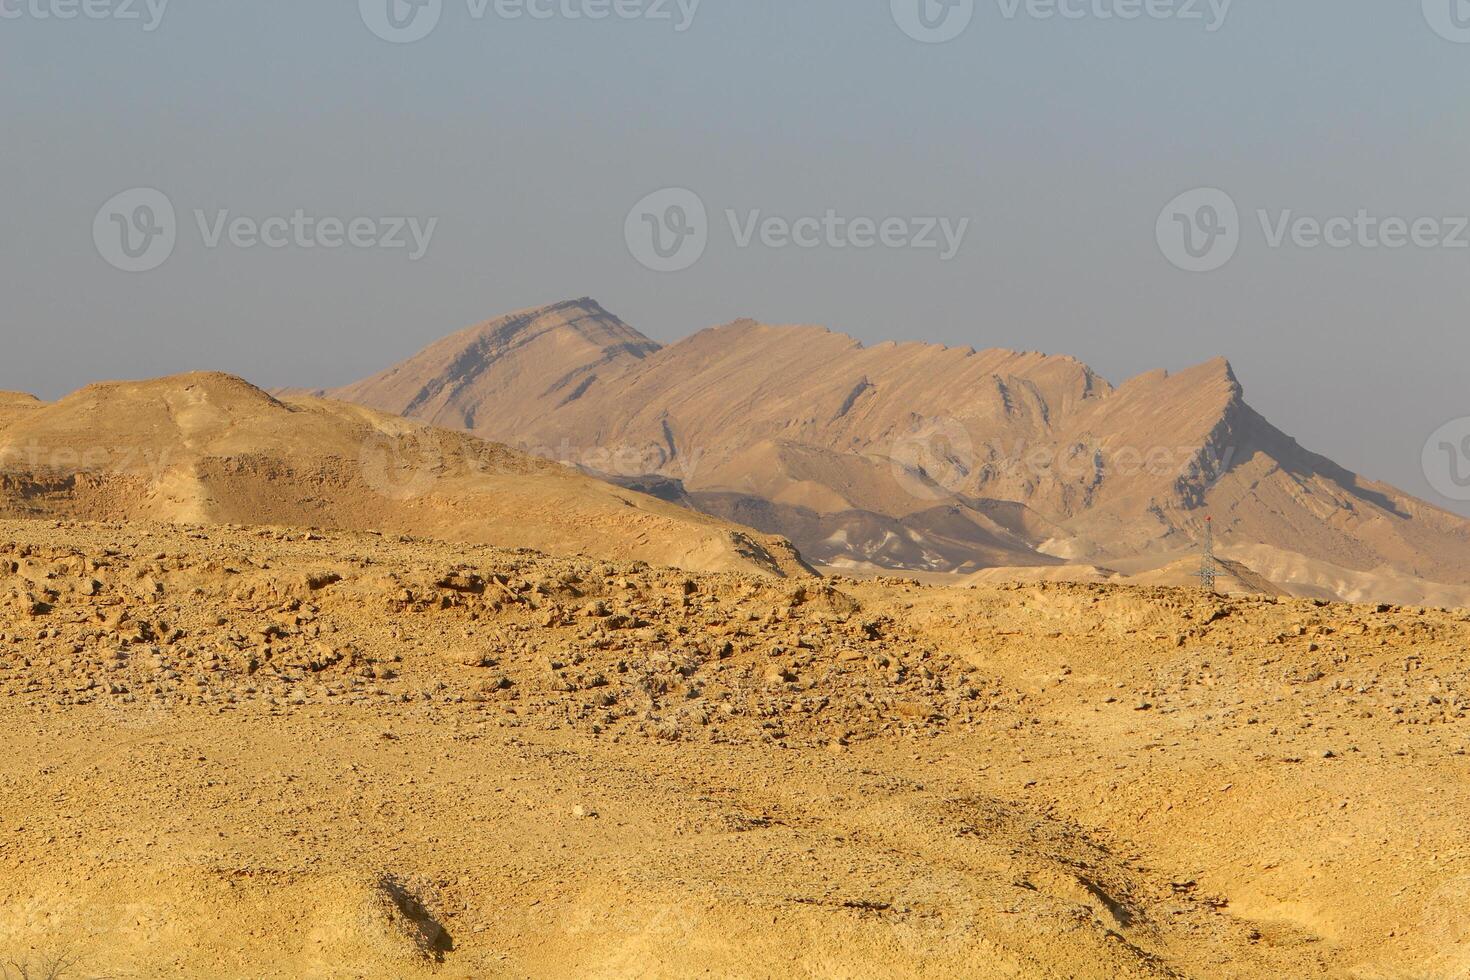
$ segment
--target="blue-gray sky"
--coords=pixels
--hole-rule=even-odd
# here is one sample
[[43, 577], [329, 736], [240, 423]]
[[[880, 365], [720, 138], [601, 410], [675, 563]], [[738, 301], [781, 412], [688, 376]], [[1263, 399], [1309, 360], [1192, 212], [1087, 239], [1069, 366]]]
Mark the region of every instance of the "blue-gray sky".
[[[1068, 19], [1010, 0], [977, 0], [969, 28], [946, 44], [922, 44], [901, 31], [889, 0], [701, 0], [686, 31], [675, 0], [668, 18], [569, 19], [557, 7], [594, 11], [599, 0], [555, 0], [550, 19], [473, 16], [469, 0], [445, 0], [436, 29], [414, 44], [375, 37], [355, 0], [170, 3], [152, 31], [146, 0], [135, 0], [140, 20], [46, 17], [84, 0], [0, 0], [0, 281], [4, 290], [0, 386], [53, 397], [93, 380], [216, 367], [267, 385], [333, 385], [371, 373], [461, 326], [516, 308], [587, 294], [663, 342], [738, 316], [824, 324], [870, 341], [897, 339], [1072, 353], [1116, 382], [1153, 367], [1181, 368], [1222, 353], [1232, 359], [1254, 406], [1309, 447], [1444, 505], [1420, 463], [1426, 437], [1449, 419], [1468, 415], [1470, 248], [1271, 247], [1255, 213], [1449, 219], [1470, 213], [1469, 44], [1451, 40], [1470, 12], [1462, 1], [1236, 0], [1220, 25], [1208, 0], [1196, 4], [1203, 16], [1114, 17], [1130, 0], [1070, 0]], [[948, 262], [929, 249], [738, 246], [724, 210], [767, 215], [971, 219], [962, 247]], [[440, 219], [418, 262], [403, 249], [206, 247], [193, 211], [233, 215]], [[666, 186], [693, 189], [710, 210], [710, 245], [694, 267], [675, 273], [650, 272], [629, 253], [623, 226], [634, 202]], [[1169, 200], [1199, 186], [1226, 190], [1242, 215], [1239, 252], [1218, 272], [1181, 272], [1160, 251], [1155, 225]], [[116, 193], [155, 187], [178, 209], [178, 245], [160, 268], [130, 275], [107, 264], [93, 240], [94, 217]], [[85, 0], [104, 14], [125, 0]]]

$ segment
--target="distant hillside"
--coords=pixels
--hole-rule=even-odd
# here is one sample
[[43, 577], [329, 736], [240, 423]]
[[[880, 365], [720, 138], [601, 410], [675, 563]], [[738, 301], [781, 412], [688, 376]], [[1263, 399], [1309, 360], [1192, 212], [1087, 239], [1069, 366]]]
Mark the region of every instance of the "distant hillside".
[[1250, 408], [1231, 366], [1222, 358], [1179, 373], [1151, 372], [1114, 387], [1073, 358], [995, 349], [979, 351], [913, 343], [871, 346], [823, 328], [736, 321], [661, 348], [588, 299], [515, 313], [453, 335], [383, 374], [325, 394], [499, 440], [625, 481], [653, 475], [678, 484], [666, 494], [711, 513], [791, 538], [810, 559], [829, 564], [965, 572], [996, 566], [1101, 565], [1152, 554], [1161, 564], [1196, 546], [1206, 514], [1213, 514], [1222, 546], [1266, 546], [1304, 559], [1275, 565], [1287, 574], [1315, 563], [1460, 587], [1470, 586], [1470, 522], [1385, 485], [1364, 479], [1303, 448]]

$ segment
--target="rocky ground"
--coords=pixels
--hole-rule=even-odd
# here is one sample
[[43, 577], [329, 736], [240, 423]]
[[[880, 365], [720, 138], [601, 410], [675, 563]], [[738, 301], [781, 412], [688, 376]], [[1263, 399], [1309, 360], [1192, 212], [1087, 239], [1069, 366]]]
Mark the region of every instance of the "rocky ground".
[[1470, 848], [1462, 834], [1470, 787], [1470, 613], [1100, 585], [927, 587], [903, 580], [781, 580], [732, 573], [702, 574], [372, 535], [255, 528], [34, 522], [0, 523], [0, 964], [0, 976], [205, 976], [625, 976], [1470, 977]]

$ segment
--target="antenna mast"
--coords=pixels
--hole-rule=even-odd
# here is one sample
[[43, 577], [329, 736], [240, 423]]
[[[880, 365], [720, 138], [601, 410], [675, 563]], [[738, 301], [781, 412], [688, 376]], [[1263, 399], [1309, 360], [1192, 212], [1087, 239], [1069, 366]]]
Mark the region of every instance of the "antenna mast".
[[1217, 581], [1218, 567], [1214, 551], [1212, 517], [1207, 517], [1206, 522], [1204, 542], [1199, 577], [1203, 588], [1214, 593], [1217, 589]]

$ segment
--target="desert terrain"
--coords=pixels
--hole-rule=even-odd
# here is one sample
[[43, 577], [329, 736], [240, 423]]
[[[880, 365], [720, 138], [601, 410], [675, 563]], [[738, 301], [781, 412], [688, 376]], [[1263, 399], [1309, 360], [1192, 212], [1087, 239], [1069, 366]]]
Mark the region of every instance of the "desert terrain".
[[1463, 977], [1470, 968], [1470, 855], [1463, 832], [1470, 792], [1468, 613], [1123, 585], [1050, 583], [931, 587], [900, 579], [823, 579], [746, 571], [701, 572], [371, 532], [240, 525], [31, 519], [0, 524], [0, 956], [10, 976], [123, 977], [187, 976], [314, 977]]
[[[1470, 619], [1456, 589], [1378, 565], [1359, 571], [1307, 556], [1312, 540], [1400, 551], [1425, 568], [1453, 569], [1457, 527], [1449, 516], [1373, 490], [1398, 517], [1322, 509], [1323, 487], [1273, 511], [1284, 470], [1220, 477], [1243, 495], [1219, 547], [1218, 593], [1199, 587], [1200, 549], [1181, 532], [1106, 561], [1045, 555], [1027, 543], [1063, 527], [1028, 504], [967, 497], [954, 519], [990, 535], [972, 565], [897, 571], [869, 559], [814, 565], [782, 534], [746, 526], [754, 497], [724, 513], [661, 472], [628, 479], [425, 422], [303, 392], [270, 394], [236, 377], [211, 372], [89, 386], [56, 402], [0, 397], [0, 936], [0, 977], [949, 977], [1340, 977], [1376, 980], [1470, 977], [1470, 852], [1462, 838], [1470, 791]], [[878, 472], [911, 496], [917, 487], [887, 460], [857, 449], [843, 456], [854, 495]], [[1245, 515], [1295, 514], [1297, 551], [1245, 539]], [[1127, 510], [1099, 489], [1080, 522]], [[1203, 524], [1205, 501], [1151, 513]], [[967, 364], [977, 356], [925, 351], [905, 355]], [[660, 356], [620, 334], [629, 356]]]
[[1470, 980], [1470, 126], [1470, 0], [1334, 3], [1209, 0], [180, 0], [0, 0], [0, 980]]

